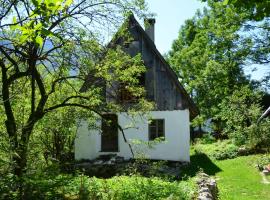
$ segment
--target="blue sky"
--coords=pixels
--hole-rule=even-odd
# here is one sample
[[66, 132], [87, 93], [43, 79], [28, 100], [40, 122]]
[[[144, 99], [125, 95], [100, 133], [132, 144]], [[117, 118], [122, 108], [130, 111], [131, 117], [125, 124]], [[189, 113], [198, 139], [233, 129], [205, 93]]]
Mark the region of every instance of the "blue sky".
[[155, 29], [155, 42], [157, 47], [159, 51], [163, 54], [169, 51], [171, 47], [173, 40], [177, 38], [180, 27], [184, 24], [185, 20], [189, 19], [189, 18], [193, 17], [197, 9], [203, 8], [204, 4], [197, 0], [146, 0], [150, 11], [155, 13], [156, 22]]
[[[148, 2], [149, 11], [156, 13], [155, 19], [156, 17], [155, 34], [155, 42], [158, 50], [163, 54], [167, 52], [171, 49], [172, 42], [177, 38], [180, 27], [184, 24], [185, 20], [189, 19], [189, 18], [193, 17], [197, 10], [198, 9], [202, 9], [206, 4], [201, 2], [198, 0], [146, 0], [147, 4]], [[252, 74], [252, 79], [259, 79], [269, 70], [270, 66], [262, 65], [264, 66], [257, 66], [257, 71], [252, 72], [252, 66], [246, 68], [245, 72], [248, 74]]]

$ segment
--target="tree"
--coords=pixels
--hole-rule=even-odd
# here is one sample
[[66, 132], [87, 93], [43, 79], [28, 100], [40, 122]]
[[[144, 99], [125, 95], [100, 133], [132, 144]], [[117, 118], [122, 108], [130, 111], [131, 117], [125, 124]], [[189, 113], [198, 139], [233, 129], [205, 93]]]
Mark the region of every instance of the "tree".
[[260, 21], [265, 18], [268, 17], [270, 17], [270, 1], [268, 0], [254, 0], [250, 1], [242, 0], [200, 0], [209, 4], [216, 3], [221, 3], [225, 6], [229, 6], [227, 5], [233, 6], [236, 8], [238, 13], [248, 12], [250, 13], [249, 18], [251, 20]]
[[72, 107], [67, 107], [69, 108], [59, 109], [58, 112], [53, 112], [46, 115], [43, 118], [37, 125], [32, 136], [35, 138], [33, 141], [35, 144], [40, 146], [35, 150], [39, 150], [43, 156], [47, 164], [48, 164], [48, 161], [53, 159], [57, 161], [61, 164], [61, 163], [65, 163], [68, 161], [73, 161], [74, 147], [74, 142], [78, 125], [77, 122], [81, 116], [81, 112], [79, 112], [76, 108]]
[[244, 0], [225, 0], [223, 1], [224, 5], [234, 5], [238, 10], [242, 12], [244, 11], [248, 11], [252, 13], [252, 15], [250, 15], [250, 19], [254, 20], [259, 21], [265, 18], [266, 17], [270, 17], [270, 1], [268, 0], [253, 0], [248, 2]]
[[226, 134], [233, 140], [235, 144], [240, 145], [248, 145], [252, 149], [256, 149], [269, 148], [270, 136], [269, 132], [270, 122], [269, 120], [265, 120], [260, 124], [256, 123], [263, 112], [263, 111], [260, 105], [262, 98], [262, 93], [259, 91], [255, 91], [247, 86], [237, 89], [232, 95], [227, 97], [221, 102], [220, 106], [220, 110], [219, 117], [224, 121], [226, 121], [226, 126], [223, 132]]
[[224, 10], [228, 7], [232, 7], [235, 13], [243, 16], [241, 22], [241, 28], [238, 32], [240, 37], [237, 39], [239, 44], [246, 45], [244, 44], [249, 44], [249, 51], [246, 58], [245, 65], [248, 69], [250, 66], [254, 68], [253, 64], [256, 64], [256, 66], [259, 70], [263, 65], [268, 65], [270, 61], [269, 59], [270, 53], [270, 41], [269, 37], [270, 23], [270, 1], [266, 0], [265, 1], [255, 0], [251, 1], [235, 0], [225, 0], [221, 1], [215, 0], [208, 0], [208, 5], [211, 7], [216, 4], [217, 5], [222, 5]]
[[[211, 118], [215, 118], [219, 112], [219, 105], [222, 100], [233, 93], [233, 91], [243, 85], [249, 84], [248, 80], [245, 76], [242, 67], [249, 49], [249, 42], [244, 45], [238, 42], [239, 35], [238, 31], [246, 15], [238, 15], [232, 7], [225, 7], [220, 3], [215, 3], [210, 5], [210, 9], [204, 9], [203, 13], [198, 12], [195, 17], [186, 21], [184, 26], [181, 27], [178, 38], [173, 42], [172, 50], [169, 54], [169, 61], [178, 75], [182, 82], [193, 97], [201, 112], [201, 121]], [[216, 123], [220, 123], [220, 120], [216, 119]]]
[[[140, 16], [144, 15], [145, 6], [142, 0], [129, 1], [125, 0], [80, 0], [76, 1], [68, 0], [25, 0], [21, 1], [1, 0], [0, 17], [0, 53], [1, 110], [4, 120], [6, 134], [8, 135], [14, 163], [14, 173], [21, 177], [26, 169], [29, 140], [35, 126], [44, 116], [61, 108], [72, 107], [87, 109], [90, 113], [98, 115], [109, 110], [115, 111], [121, 107], [111, 103], [106, 103], [104, 95], [104, 84], [111, 85], [116, 81], [128, 83], [127, 88], [136, 95], [142, 96], [143, 90], [138, 84], [137, 78], [145, 70], [139, 55], [132, 59], [119, 48], [108, 50], [102, 46], [98, 36], [103, 33], [106, 28], [112, 28], [132, 10]], [[92, 74], [94, 78], [87, 91], [80, 93], [81, 86], [87, 74]]]

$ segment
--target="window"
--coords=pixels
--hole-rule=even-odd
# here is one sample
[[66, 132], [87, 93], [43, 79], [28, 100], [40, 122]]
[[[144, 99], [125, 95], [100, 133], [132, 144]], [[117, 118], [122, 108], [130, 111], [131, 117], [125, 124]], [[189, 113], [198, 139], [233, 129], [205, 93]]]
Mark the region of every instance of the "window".
[[153, 119], [149, 124], [149, 139], [150, 141], [160, 137], [165, 137], [165, 124], [164, 119]]
[[135, 98], [134, 97], [130, 91], [127, 90], [129, 89], [126, 89], [124, 84], [120, 84], [118, 94], [118, 98], [121, 103], [129, 102], [133, 102]]
[[[140, 97], [139, 96], [135, 96], [127, 89], [125, 84], [124, 83], [120, 83], [119, 85], [118, 96], [118, 100], [122, 103], [133, 103], [137, 102]], [[145, 85], [145, 73], [142, 73], [138, 78], [138, 80], [139, 82], [137, 86], [142, 87], [146, 86]]]

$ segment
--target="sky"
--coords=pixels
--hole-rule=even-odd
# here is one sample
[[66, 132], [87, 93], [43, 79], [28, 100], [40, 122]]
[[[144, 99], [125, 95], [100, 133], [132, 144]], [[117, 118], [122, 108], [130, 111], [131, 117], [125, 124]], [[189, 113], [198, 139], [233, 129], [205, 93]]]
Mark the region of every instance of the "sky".
[[[179, 30], [182, 24], [183, 26], [185, 21], [186, 20], [193, 17], [198, 9], [202, 9], [207, 4], [201, 2], [198, 0], [146, 0], [150, 12], [156, 13], [155, 20], [156, 18], [155, 31], [155, 43], [158, 50], [163, 54], [167, 53], [171, 48], [173, 40], [177, 39]], [[269, 71], [270, 66], [266, 65], [260, 66], [256, 64], [257, 71], [251, 71], [256, 66], [251, 66], [246, 68], [245, 73], [247, 74], [251, 74], [251, 78], [259, 80], [263, 77], [267, 71]]]
[[171, 47], [173, 41], [177, 38], [180, 27], [184, 24], [185, 20], [192, 18], [195, 14], [197, 9], [202, 9], [206, 4], [201, 2], [197, 0], [165, 0], [167, 1], [161, 0], [146, 0], [147, 4], [148, 2], [149, 11], [156, 14], [155, 19], [156, 19], [155, 30], [155, 42], [158, 50], [163, 54], [169, 51]]

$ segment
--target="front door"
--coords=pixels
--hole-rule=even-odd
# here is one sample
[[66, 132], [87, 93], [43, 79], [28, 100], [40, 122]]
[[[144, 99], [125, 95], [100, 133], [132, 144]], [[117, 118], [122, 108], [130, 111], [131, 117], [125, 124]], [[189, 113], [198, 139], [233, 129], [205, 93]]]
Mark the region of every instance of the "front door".
[[101, 151], [104, 152], [117, 152], [118, 150], [118, 119], [116, 114], [105, 114], [104, 116], [103, 114], [102, 125], [101, 146]]

